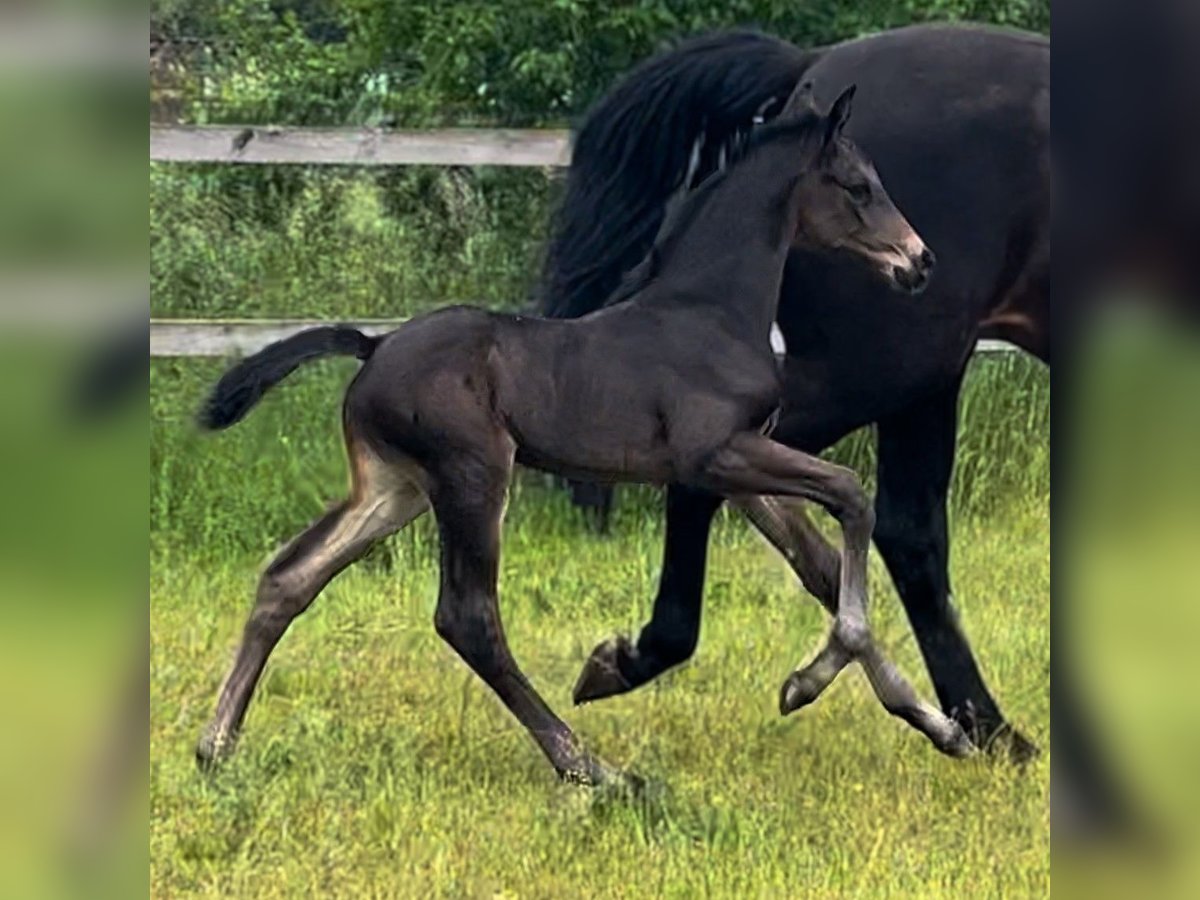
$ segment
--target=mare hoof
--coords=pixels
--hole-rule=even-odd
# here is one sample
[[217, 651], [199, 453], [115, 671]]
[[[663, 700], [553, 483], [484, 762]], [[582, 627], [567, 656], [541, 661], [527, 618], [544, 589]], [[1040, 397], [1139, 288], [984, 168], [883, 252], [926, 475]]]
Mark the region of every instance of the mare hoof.
[[234, 738], [227, 733], [219, 732], [210, 725], [202, 734], [197, 743], [195, 750], [195, 757], [198, 768], [205, 773], [212, 772], [218, 765], [229, 757], [233, 750]]
[[779, 705], [781, 715], [786, 716], [812, 703], [821, 693], [816, 684], [802, 672], [793, 672], [785, 681], [781, 689]]
[[1038, 746], [1010, 725], [1005, 723], [991, 735], [984, 745], [987, 752], [994, 756], [1006, 754], [1009, 762], [1020, 767], [1027, 765], [1039, 757], [1042, 752]]
[[635, 652], [628, 637], [620, 636], [598, 644], [586, 661], [573, 689], [573, 701], [577, 705], [630, 691], [633, 686], [622, 673], [621, 661], [628, 658]]

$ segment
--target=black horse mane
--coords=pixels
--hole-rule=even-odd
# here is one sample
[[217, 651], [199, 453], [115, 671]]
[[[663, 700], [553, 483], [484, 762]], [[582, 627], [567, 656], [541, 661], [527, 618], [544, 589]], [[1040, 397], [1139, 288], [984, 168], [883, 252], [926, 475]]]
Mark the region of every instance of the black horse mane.
[[541, 313], [554, 317], [576, 317], [628, 296], [627, 271], [634, 280], [651, 270], [653, 254], [647, 255], [667, 226], [688, 209], [689, 171], [697, 191], [721, 165], [745, 138], [756, 118], [770, 119], [823, 49], [806, 51], [776, 38], [754, 31], [731, 31], [691, 39], [637, 67], [593, 107], [577, 131], [566, 187], [548, 246], [538, 301]]

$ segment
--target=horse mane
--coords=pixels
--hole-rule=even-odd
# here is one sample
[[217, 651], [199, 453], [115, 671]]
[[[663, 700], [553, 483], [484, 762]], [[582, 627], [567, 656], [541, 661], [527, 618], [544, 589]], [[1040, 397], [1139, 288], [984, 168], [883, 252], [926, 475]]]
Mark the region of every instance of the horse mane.
[[594, 105], [577, 131], [563, 197], [552, 225], [537, 301], [541, 312], [552, 317], [576, 317], [615, 301], [613, 291], [628, 297], [622, 275], [636, 279], [648, 264], [648, 254], [671, 222], [687, 210], [679, 191], [688, 192], [683, 177], [699, 142], [697, 173], [701, 177], [719, 169], [719, 154], [759, 116], [769, 118], [824, 50], [803, 50], [787, 42], [758, 32], [741, 30], [715, 33], [688, 40], [636, 67]]

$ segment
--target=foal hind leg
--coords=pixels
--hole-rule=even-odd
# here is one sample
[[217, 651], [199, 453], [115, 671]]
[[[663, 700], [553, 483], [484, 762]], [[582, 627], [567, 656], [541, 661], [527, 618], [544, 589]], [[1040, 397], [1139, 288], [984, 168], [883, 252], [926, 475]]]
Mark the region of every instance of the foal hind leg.
[[[814, 500], [826, 508], [841, 524], [844, 542], [839, 578], [838, 601], [834, 626], [825, 645], [813, 661], [792, 675], [784, 695], [793, 710], [814, 701], [852, 659], [864, 660], [872, 685], [885, 707], [899, 715], [909, 709], [903, 702], [911, 689], [895, 669], [888, 665], [874, 644], [867, 621], [866, 563], [874, 515], [856, 476], [850, 471], [787, 447], [753, 432], [736, 435], [712, 457], [698, 478], [704, 485], [733, 497], [748, 494], [784, 495]], [[952, 755], [964, 755], [971, 747], [961, 727], [928, 705], [917, 715], [902, 716], [925, 735], [941, 750]]]
[[331, 579], [370, 549], [379, 539], [404, 527], [428, 508], [428, 500], [416, 484], [371, 456], [359, 456], [356, 460], [353, 495], [315, 521], [276, 556], [260, 580], [255, 607], [246, 624], [234, 665], [221, 687], [216, 712], [197, 743], [196, 754], [198, 764], [204, 769], [219, 761], [232, 750], [254, 690], [271, 652], [293, 620], [306, 610]]
[[504, 464], [490, 464], [474, 460], [442, 461], [430, 492], [441, 538], [441, 585], [435, 617], [436, 631], [487, 684], [528, 731], [563, 780], [591, 785], [620, 780], [621, 776], [585, 751], [567, 725], [553, 713], [518, 667], [507, 644], [498, 607], [497, 582], [500, 547], [500, 533], [511, 466], [511, 454]]
[[[800, 500], [763, 496], [742, 496], [733, 502], [773, 546], [783, 554], [807, 590], [834, 616], [837, 611], [837, 589], [840, 578], [840, 561], [836, 551], [813, 525]], [[859, 659], [877, 697], [888, 712], [908, 722], [923, 733], [929, 734], [942, 727], [942, 714], [920, 697], [889, 660], [885, 658], [872, 641]], [[804, 678], [798, 671], [786, 680], [781, 691], [780, 712], [785, 715], [804, 705], [800, 702], [810, 691], [801, 682]], [[839, 658], [835, 651], [830, 651], [828, 660], [817, 666], [817, 670], [838, 665]]]

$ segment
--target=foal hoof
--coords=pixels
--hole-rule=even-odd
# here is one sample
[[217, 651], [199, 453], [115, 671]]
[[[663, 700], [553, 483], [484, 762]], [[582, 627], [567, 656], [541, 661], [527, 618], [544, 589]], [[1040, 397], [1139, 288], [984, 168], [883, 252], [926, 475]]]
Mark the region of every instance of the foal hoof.
[[195, 750], [195, 757], [198, 768], [205, 773], [212, 772], [218, 765], [229, 757], [233, 750], [234, 738], [227, 733], [218, 731], [210, 725], [202, 734], [197, 743]]
[[812, 703], [820, 695], [821, 691], [811, 678], [800, 672], [793, 672], [785, 681], [781, 689], [779, 705], [781, 715], [786, 716]]
[[623, 635], [598, 644], [586, 661], [573, 689], [573, 701], [577, 705], [627, 692], [634, 687], [622, 673], [621, 661], [630, 657], [635, 651], [629, 639]]
[[645, 780], [633, 773], [613, 767], [596, 757], [588, 755], [570, 767], [558, 772], [562, 782], [602, 790], [607, 793], [615, 793], [635, 795], [645, 787]]
[[931, 738], [938, 750], [950, 757], [960, 759], [965, 758], [973, 754], [976, 749], [965, 730], [958, 722], [950, 719], [950, 727], [947, 735], [940, 738]]

